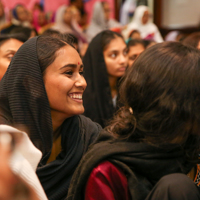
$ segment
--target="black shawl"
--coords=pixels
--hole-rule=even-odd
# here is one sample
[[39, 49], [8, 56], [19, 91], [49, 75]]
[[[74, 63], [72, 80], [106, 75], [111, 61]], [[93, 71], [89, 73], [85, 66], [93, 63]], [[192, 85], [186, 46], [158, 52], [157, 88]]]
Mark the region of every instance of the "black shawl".
[[84, 69], [85, 75], [84, 75], [87, 83], [87, 87], [83, 95], [83, 102], [85, 110], [84, 115], [88, 117], [94, 121], [99, 123], [102, 127], [105, 127], [105, 123], [108, 119], [112, 118], [114, 111], [114, 107], [112, 101], [111, 91], [109, 83], [107, 71], [105, 61], [104, 62], [103, 50], [101, 42], [101, 39], [103, 32], [101, 32], [95, 37], [94, 38], [89, 45], [85, 55], [83, 58]]
[[188, 173], [193, 165], [187, 163], [185, 159], [184, 152], [179, 146], [175, 145], [168, 146], [167, 148], [160, 148], [156, 147], [143, 143], [136, 143], [129, 141], [120, 141], [115, 139], [105, 131], [101, 133], [101, 134], [96, 144], [91, 147], [81, 161], [72, 178], [67, 198], [67, 200], [83, 200], [85, 187], [90, 174], [94, 168], [102, 161], [107, 160], [111, 162], [121, 168], [127, 177], [129, 189], [131, 195], [131, 199], [140, 200], [144, 200], [147, 195], [156, 183], [162, 176], [173, 173]]
[[66, 197], [71, 177], [83, 154], [87, 151], [89, 144], [93, 142], [99, 133], [100, 126], [83, 116], [74, 116], [65, 120], [61, 128], [61, 140], [62, 150], [55, 161], [48, 164], [46, 162], [50, 155], [53, 142], [53, 132], [50, 108], [46, 92], [40, 67], [38, 62], [36, 46], [37, 44], [37, 36], [24, 43], [14, 56], [10, 64], [6, 73], [0, 83], [0, 124], [5, 124], [25, 129], [34, 145], [41, 150], [43, 155], [38, 167], [37, 172], [39, 178], [49, 199], [59, 200]]

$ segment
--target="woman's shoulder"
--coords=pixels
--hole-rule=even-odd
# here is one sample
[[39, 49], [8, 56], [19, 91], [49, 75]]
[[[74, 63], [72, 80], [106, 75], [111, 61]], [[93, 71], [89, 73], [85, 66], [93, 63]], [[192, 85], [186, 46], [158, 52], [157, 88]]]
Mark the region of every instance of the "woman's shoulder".
[[97, 131], [101, 131], [102, 129], [101, 125], [93, 121], [89, 118], [83, 115], [79, 115], [79, 118], [81, 122], [82, 126], [90, 128], [93, 128], [97, 130]]
[[120, 168], [113, 164], [109, 161], [105, 161], [101, 162], [98, 166], [94, 168], [92, 173], [96, 176], [96, 175], [101, 174], [105, 177], [112, 176], [111, 178], [122, 179], [126, 180], [126, 177], [122, 170]]
[[[127, 178], [126, 177], [122, 170], [110, 162], [108, 161], [103, 161], [96, 167], [95, 167], [91, 173], [87, 183], [86, 190], [86, 197], [90, 197], [92, 194], [94, 198], [94, 196], [90, 191], [92, 190], [90, 189], [98, 190], [98, 195], [102, 196], [94, 199], [129, 199], [129, 195]], [[107, 193], [104, 192], [106, 189]]]
[[82, 134], [83, 134], [86, 141], [89, 141], [89, 145], [90, 144], [96, 141], [102, 128], [98, 123], [94, 122], [89, 118], [82, 115], [79, 115], [80, 128], [82, 132]]

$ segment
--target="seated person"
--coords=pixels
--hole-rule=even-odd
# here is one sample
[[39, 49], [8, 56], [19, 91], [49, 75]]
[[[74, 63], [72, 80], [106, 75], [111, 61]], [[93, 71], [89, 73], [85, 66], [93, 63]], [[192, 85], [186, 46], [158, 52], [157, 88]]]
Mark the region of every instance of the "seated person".
[[200, 72], [200, 56], [199, 51], [193, 48], [185, 46], [178, 42], [167, 42], [157, 44], [144, 51], [127, 71], [120, 86], [120, 91], [119, 95], [124, 106], [119, 111], [109, 125], [101, 132], [100, 136], [81, 161], [71, 181], [67, 200], [93, 199], [98, 200], [128, 200], [132, 199], [147, 200], [195, 200], [200, 199], [200, 194], [197, 188], [191, 179], [186, 174], [199, 162], [200, 132], [200, 115], [199, 111], [200, 103]]

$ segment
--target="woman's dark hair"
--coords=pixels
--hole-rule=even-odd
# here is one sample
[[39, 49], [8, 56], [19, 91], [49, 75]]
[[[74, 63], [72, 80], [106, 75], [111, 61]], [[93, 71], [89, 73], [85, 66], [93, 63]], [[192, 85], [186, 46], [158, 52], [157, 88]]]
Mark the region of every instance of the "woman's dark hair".
[[37, 54], [41, 71], [44, 76], [45, 72], [45, 71], [48, 66], [53, 63], [56, 58], [56, 54], [58, 50], [67, 45], [68, 45], [67, 43], [59, 39], [54, 37], [46, 36], [41, 35], [41, 36], [38, 37], [37, 42]]
[[141, 39], [131, 39], [128, 43], [127, 45], [128, 51], [130, 47], [135, 46], [139, 44], [143, 46], [145, 50], [145, 47], [146, 49], [145, 42]]
[[189, 159], [196, 159], [199, 153], [200, 141], [200, 83], [200, 55], [198, 50], [186, 46], [178, 42], [166, 42], [164, 43], [156, 44], [143, 52], [134, 63], [132, 67], [127, 70], [121, 84], [119, 96], [124, 107], [121, 108], [110, 124], [106, 129], [118, 138], [125, 139], [130, 139], [139, 142], [146, 142], [160, 147], [167, 146], [174, 143], [180, 145], [184, 148]]
[[114, 39], [117, 37], [119, 37], [123, 39], [124, 40], [121, 34], [119, 34], [119, 33], [108, 30], [104, 31], [103, 31], [102, 37], [101, 39], [102, 45], [102, 49], [104, 50], [106, 49], [108, 44]]
[[137, 30], [132, 30], [130, 33], [128, 38], [131, 38], [134, 33], [136, 33], [140, 34], [141, 33]]
[[42, 35], [51, 36], [53, 37], [58, 35], [61, 33], [59, 31], [51, 29], [49, 29], [45, 30], [42, 34]]
[[18, 27], [13, 28], [10, 33], [13, 34], [19, 33], [23, 33], [26, 37], [27, 39], [25, 40], [28, 40], [30, 38], [32, 30], [33, 31], [34, 31], [36, 35], [38, 35], [37, 31], [35, 29], [27, 27], [20, 26], [16, 26]]
[[0, 37], [0, 46], [8, 40], [13, 39], [20, 40], [18, 41], [24, 42], [28, 39], [27, 38], [23, 33], [17, 33], [13, 34], [1, 34]]
[[189, 35], [184, 39], [183, 39], [182, 43], [185, 45], [191, 46], [192, 47], [197, 48], [198, 44], [200, 41], [200, 32], [195, 32]]

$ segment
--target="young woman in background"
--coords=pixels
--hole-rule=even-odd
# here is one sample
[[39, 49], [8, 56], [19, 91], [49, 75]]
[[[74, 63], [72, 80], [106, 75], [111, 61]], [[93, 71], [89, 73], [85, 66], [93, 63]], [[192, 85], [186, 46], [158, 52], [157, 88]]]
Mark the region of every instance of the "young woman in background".
[[104, 127], [107, 121], [112, 117], [117, 106], [118, 86], [118, 81], [120, 77], [124, 74], [127, 67], [127, 48], [122, 36], [117, 33], [108, 30], [100, 33], [91, 41], [84, 57], [83, 60], [85, 74], [84, 76], [87, 83], [87, 87], [83, 97], [84, 106], [85, 110], [84, 115], [99, 123], [99, 124]]

